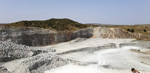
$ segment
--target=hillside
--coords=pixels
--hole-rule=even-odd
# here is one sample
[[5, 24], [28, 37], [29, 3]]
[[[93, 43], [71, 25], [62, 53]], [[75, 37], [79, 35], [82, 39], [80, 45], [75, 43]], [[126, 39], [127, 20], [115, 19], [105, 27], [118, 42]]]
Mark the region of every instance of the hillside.
[[140, 25], [114, 25], [108, 26], [106, 27], [113, 28], [117, 28], [122, 30], [132, 35], [137, 36], [139, 36], [135, 39], [140, 40], [148, 40], [149, 42], [150, 38], [149, 39], [150, 35], [150, 25], [148, 24], [142, 24]]
[[94, 26], [92, 25], [87, 25], [79, 23], [69, 19], [63, 18], [65, 19], [53, 19], [55, 18], [47, 20], [41, 21], [21, 21], [17, 22], [4, 25], [2, 26], [9, 27], [35, 27], [44, 28], [48, 28], [58, 30], [76, 30], [89, 27], [90, 26]]

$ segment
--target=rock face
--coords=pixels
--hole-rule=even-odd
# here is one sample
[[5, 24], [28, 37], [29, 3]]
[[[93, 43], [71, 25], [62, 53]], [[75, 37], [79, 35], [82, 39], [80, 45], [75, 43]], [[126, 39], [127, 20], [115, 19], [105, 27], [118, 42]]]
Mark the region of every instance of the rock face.
[[48, 29], [38, 28], [32, 28], [34, 27], [26, 28], [13, 28], [5, 27], [1, 27], [0, 30], [0, 41], [9, 41], [19, 44], [21, 44], [29, 46], [43, 46], [53, 44], [64, 42], [65, 42], [78, 38], [88, 38], [92, 37], [97, 38], [124, 38], [141, 39], [147, 38], [150, 36], [138, 33], [134, 33], [128, 32], [119, 28], [113, 27], [109, 28], [111, 27], [90, 27], [85, 29], [81, 29], [77, 31], [56, 31]]
[[79, 37], [84, 38], [88, 38], [93, 36], [92, 32], [93, 34], [93, 32], [92, 28], [89, 28], [76, 31], [72, 32], [71, 31], [69, 32], [62, 32], [64, 31], [60, 32], [54, 31], [48, 29], [36, 28], [11, 28], [1, 27], [0, 30], [0, 41], [10, 41], [15, 43], [20, 44], [31, 46], [43, 46], [47, 45], [54, 44], [62, 42], [70, 41], [71, 40]]

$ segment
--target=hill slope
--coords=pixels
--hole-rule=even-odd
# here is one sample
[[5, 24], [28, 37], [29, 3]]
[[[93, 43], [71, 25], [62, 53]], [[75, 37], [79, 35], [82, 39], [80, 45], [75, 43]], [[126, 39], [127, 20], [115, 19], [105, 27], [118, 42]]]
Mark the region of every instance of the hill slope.
[[85, 25], [74, 21], [69, 19], [63, 18], [65, 19], [53, 19], [55, 18], [43, 21], [21, 21], [14, 23], [3, 25], [6, 27], [34, 27], [45, 28], [49, 28], [57, 30], [76, 30], [84, 28], [91, 26], [93, 25]]

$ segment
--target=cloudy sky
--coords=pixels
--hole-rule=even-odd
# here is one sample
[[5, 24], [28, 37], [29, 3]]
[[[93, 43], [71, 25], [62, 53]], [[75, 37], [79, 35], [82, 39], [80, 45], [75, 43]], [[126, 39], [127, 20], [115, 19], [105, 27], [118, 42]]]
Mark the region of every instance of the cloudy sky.
[[24, 20], [44, 20], [52, 18], [68, 18], [77, 21], [81, 23], [94, 23], [113, 24], [150, 24], [150, 0], [0, 0], [0, 23], [7, 23], [19, 21]]

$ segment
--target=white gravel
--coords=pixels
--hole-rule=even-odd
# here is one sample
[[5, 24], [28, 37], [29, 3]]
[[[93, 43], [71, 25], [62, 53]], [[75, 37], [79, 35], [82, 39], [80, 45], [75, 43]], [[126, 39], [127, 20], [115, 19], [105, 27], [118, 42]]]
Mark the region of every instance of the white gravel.
[[[131, 73], [130, 69], [132, 68], [136, 68], [138, 70], [142, 73], [149, 73], [150, 71], [150, 54], [145, 54], [134, 52], [129, 49], [131, 49], [150, 50], [148, 49], [141, 49], [140, 47], [132, 46], [128, 46], [126, 47], [119, 48], [112, 49], [114, 48], [106, 49], [102, 50], [94, 52], [95, 53], [83, 52], [74, 53], [63, 55], [61, 56], [67, 58], [68, 58], [84, 62], [97, 62], [97, 64], [87, 65], [89, 66], [83, 66], [71, 64], [58, 68], [50, 70], [45, 71], [45, 73]], [[129, 43], [133, 41], [133, 39], [107, 39], [96, 38], [92, 38], [84, 40], [77, 42], [75, 41], [80, 39], [78, 39], [68, 42], [59, 44], [51, 46], [47, 46], [43, 48], [49, 48], [56, 49], [57, 52], [62, 52], [70, 50], [82, 48], [89, 47], [94, 47], [103, 45], [111, 43], [115, 43], [117, 45], [121, 43]]]

